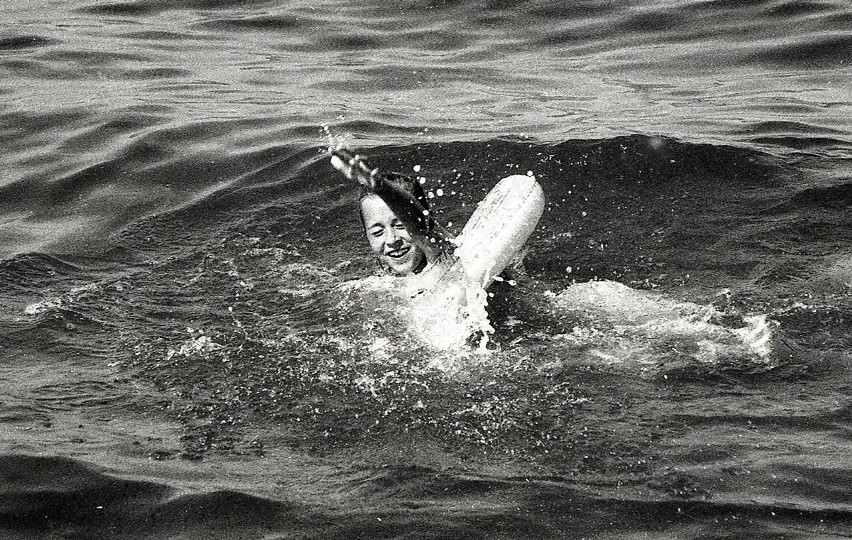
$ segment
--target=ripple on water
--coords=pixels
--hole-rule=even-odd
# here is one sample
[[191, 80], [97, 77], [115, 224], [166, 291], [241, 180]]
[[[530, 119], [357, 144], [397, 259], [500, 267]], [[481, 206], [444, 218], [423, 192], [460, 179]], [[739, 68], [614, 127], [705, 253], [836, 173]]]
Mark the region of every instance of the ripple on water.
[[16, 36], [0, 38], [0, 51], [15, 51], [24, 49], [37, 48], [52, 44], [53, 41], [44, 37], [36, 35], [21, 35]]

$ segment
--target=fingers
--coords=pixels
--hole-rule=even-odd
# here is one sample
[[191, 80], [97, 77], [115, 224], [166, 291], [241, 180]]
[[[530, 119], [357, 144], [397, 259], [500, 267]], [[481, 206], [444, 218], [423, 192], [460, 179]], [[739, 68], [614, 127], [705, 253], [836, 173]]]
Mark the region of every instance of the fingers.
[[352, 170], [348, 163], [343, 160], [337, 155], [331, 155], [331, 163], [333, 167], [339, 171], [345, 176], [349, 179], [353, 179]]
[[331, 164], [348, 178], [355, 180], [366, 187], [373, 189], [375, 188], [375, 176], [378, 170], [376, 169], [370, 169], [360, 156], [343, 147], [329, 148], [331, 156]]

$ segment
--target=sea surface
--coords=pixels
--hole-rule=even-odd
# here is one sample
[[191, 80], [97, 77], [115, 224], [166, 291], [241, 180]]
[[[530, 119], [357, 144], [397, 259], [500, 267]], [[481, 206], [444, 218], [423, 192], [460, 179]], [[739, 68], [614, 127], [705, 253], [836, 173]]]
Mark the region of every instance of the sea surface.
[[[294, 1], [211, 0], [4, 0], [0, 5], [0, 537], [14, 539], [380, 539], [833, 539], [852, 538], [852, 7], [848, 0]], [[532, 172], [543, 186], [548, 205], [514, 278], [489, 289], [487, 333], [441, 349], [423, 337], [421, 313], [407, 305], [394, 279], [379, 276], [359, 227], [354, 186], [331, 167], [323, 149], [338, 142], [350, 145], [378, 167], [423, 177], [438, 219], [457, 234], [484, 194], [504, 175]]]

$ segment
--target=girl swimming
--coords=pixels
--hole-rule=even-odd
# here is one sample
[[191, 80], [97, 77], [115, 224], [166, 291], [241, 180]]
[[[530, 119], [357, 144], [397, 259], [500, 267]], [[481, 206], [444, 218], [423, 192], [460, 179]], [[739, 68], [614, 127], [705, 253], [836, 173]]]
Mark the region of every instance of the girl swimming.
[[531, 172], [526, 175], [512, 175], [501, 180], [479, 204], [458, 238], [454, 238], [434, 220], [422, 188], [418, 182], [397, 173], [386, 174], [371, 168], [357, 155], [342, 147], [329, 149], [332, 165], [349, 178], [358, 181], [363, 187], [360, 208], [363, 226], [372, 249], [382, 267], [392, 274], [401, 275], [421, 274], [422, 290], [432, 289], [453, 280], [455, 276], [463, 276], [484, 291], [520, 252], [544, 211], [544, 193]]
[[487, 335], [493, 331], [486, 312], [487, 290], [493, 281], [506, 281], [499, 274], [517, 257], [544, 210], [544, 194], [532, 175], [514, 175], [502, 179], [479, 204], [459, 236], [455, 239], [434, 220], [419, 182], [398, 174], [384, 174], [366, 165], [361, 157], [343, 148], [330, 149], [332, 165], [349, 178], [357, 181], [363, 186], [359, 201], [362, 224], [372, 250], [381, 266], [394, 275], [411, 277], [404, 281], [404, 289], [417, 311], [415, 330], [419, 336], [436, 348], [444, 349], [470, 342], [469, 338], [478, 336], [481, 348], [487, 344]]
[[409, 177], [396, 173], [381, 173], [376, 169], [372, 169], [357, 155], [341, 147], [330, 150], [332, 164], [348, 178], [358, 181], [362, 186], [359, 202], [362, 225], [371, 248], [381, 267], [387, 272], [401, 276], [421, 273], [443, 258], [452, 254], [455, 247], [450, 234], [436, 222], [430, 212], [428, 200], [419, 182]]

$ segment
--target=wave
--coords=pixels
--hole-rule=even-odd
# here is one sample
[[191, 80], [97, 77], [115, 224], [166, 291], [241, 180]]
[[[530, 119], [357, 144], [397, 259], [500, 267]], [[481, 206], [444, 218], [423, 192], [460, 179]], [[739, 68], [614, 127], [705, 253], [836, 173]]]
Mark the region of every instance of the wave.
[[177, 0], [173, 1], [163, 0], [144, 0], [136, 2], [114, 2], [100, 3], [77, 8], [72, 11], [77, 13], [108, 16], [138, 16], [155, 15], [164, 11], [173, 10], [198, 9], [215, 9], [232, 8], [236, 6], [248, 6], [265, 3], [266, 0], [238, 0], [234, 1], [220, 0]]
[[[779, 146], [800, 150], [811, 149], [842, 149], [842, 151], [848, 151], [852, 145], [849, 140], [844, 140], [842, 131], [823, 126], [787, 120], [756, 122], [746, 126], [738, 133], [749, 137], [749, 141], [755, 144]], [[772, 109], [779, 112], [792, 113], [800, 112], [796, 105], [787, 104]]]
[[756, 137], [749, 140], [753, 143], [763, 145], [769, 145], [785, 147], [800, 150], [831, 149], [841, 149], [846, 152], [852, 146], [848, 140], [825, 137], [807, 137], [785, 136], [777, 136], [775, 137]]
[[304, 18], [285, 14], [275, 15], [252, 16], [241, 18], [221, 18], [197, 24], [197, 27], [210, 30], [252, 30], [285, 31], [301, 28], [309, 23]]
[[[499, 536], [509, 538], [558, 538], [568, 530], [577, 535], [593, 536], [603, 529], [616, 529], [621, 534], [641, 534], [651, 529], [684, 538], [700, 538], [720, 530], [743, 537], [760, 537], [768, 530], [795, 537], [842, 533], [852, 522], [852, 515], [843, 503], [843, 477], [849, 477], [834, 467], [816, 470], [799, 467], [773, 469], [784, 478], [799, 478], [794, 489], [800, 496], [789, 501], [743, 500], [706, 491], [706, 480], [678, 470], [646, 483], [621, 479], [618, 490], [607, 481], [584, 487], [569, 478], [528, 476], [505, 478], [437, 471], [428, 468], [386, 466], [385, 470], [365, 471], [361, 478], [336, 493], [333, 506], [327, 502], [312, 504], [270, 499], [231, 489], [196, 492], [178, 490], [162, 482], [125, 479], [80, 461], [66, 458], [6, 454], [0, 457], [0, 475], [6, 480], [0, 498], [0, 525], [13, 534], [26, 535], [49, 532], [92, 538], [113, 537], [116, 531], [139, 538], [203, 536], [213, 538], [301, 536], [335, 538], [374, 537], [410, 538]], [[806, 501], [808, 492], [824, 494], [833, 490], [835, 502], [818, 506]]]
[[842, 135], [841, 131], [833, 129], [801, 122], [786, 120], [775, 120], [773, 121], [767, 121], [757, 122], [749, 125], [741, 131], [742, 134], [755, 135], [785, 135], [789, 136], [800, 135]]
[[804, 189], [796, 193], [791, 197], [790, 202], [793, 205], [799, 206], [829, 208], [838, 210], [852, 206], [852, 182], [837, 185]]
[[53, 41], [44, 37], [36, 35], [19, 35], [8, 37], [0, 38], [0, 51], [14, 51], [22, 49], [26, 49], [42, 47], [52, 44]]
[[[302, 220], [311, 212], [327, 213], [345, 204], [344, 195], [351, 190], [324, 160], [320, 148], [260, 143], [246, 139], [246, 132], [267, 130], [267, 120], [197, 123], [174, 128], [161, 127], [162, 117], [154, 111], [129, 112], [123, 118], [84, 128], [58, 145], [66, 152], [81, 148], [82, 142], [102, 141], [103, 160], [41, 182], [29, 176], [0, 186], [0, 209], [7, 214], [6, 233], [7, 253], [35, 250], [66, 253], [96, 253], [128, 238], [129, 230], [148, 228], [148, 222], [187, 227], [178, 218], [217, 224], [227, 212], [256, 216], [264, 208], [280, 207], [285, 220]], [[498, 139], [480, 142], [433, 143], [363, 149], [384, 169], [406, 171], [418, 162], [431, 171], [430, 185], [452, 189], [457, 208], [438, 209], [448, 221], [461, 222], [466, 204], [474, 202], [484, 178], [496, 179], [519, 170], [531, 170], [539, 177], [556, 211], [558, 201], [576, 199], [578, 193], [601, 195], [617, 186], [641, 198], [653, 197], [652, 192], [668, 185], [693, 186], [697, 189], [725, 185], [728, 189], [777, 186], [782, 179], [771, 157], [760, 152], [727, 146], [685, 143], [669, 138], [636, 135], [602, 140], [567, 141], [553, 145], [526, 140]], [[333, 130], [388, 130], [386, 123], [346, 121]], [[112, 147], [119, 133], [129, 137], [123, 145]], [[461, 183], [455, 178], [460, 167], [469, 172]], [[49, 125], [60, 119], [37, 118], [36, 123]], [[400, 133], [410, 133], [416, 128], [399, 128]], [[311, 205], [304, 197], [317, 197]], [[305, 134], [319, 129], [304, 127]], [[477, 192], [462, 189], [466, 183]]]
[[54, 278], [75, 277], [80, 276], [83, 272], [83, 268], [79, 265], [70, 260], [45, 254], [34, 253], [18, 256], [10, 260], [0, 261], [0, 268], [2, 272], [0, 276], [3, 280], [4, 287], [10, 288], [17, 284], [26, 287], [27, 283], [38, 283], [44, 286], [46, 277]]
[[[209, 123], [172, 128], [161, 128], [162, 118], [154, 108], [151, 112], [129, 112], [121, 117], [94, 125], [82, 115], [37, 117], [26, 120], [34, 130], [40, 131], [64, 120], [76, 122], [80, 125], [62, 141], [55, 142], [57, 152], [75, 157], [54, 164], [43, 160], [26, 168], [40, 167], [35, 172], [11, 178], [0, 189], [0, 212], [5, 214], [5, 223], [0, 223], [0, 238], [10, 247], [0, 250], [10, 254], [30, 251], [50, 251], [57, 248], [64, 253], [95, 252], [109, 243], [109, 237], [131, 223], [185, 206], [256, 174], [258, 169], [271, 168], [293, 151], [285, 146], [258, 149], [256, 140], [246, 149], [232, 146], [228, 153], [219, 152], [210, 142], [233, 137], [264, 125], [263, 121], [240, 122], [237, 129], [231, 122]], [[86, 156], [102, 157], [94, 163], [83, 164]], [[48, 181], [43, 178], [45, 172], [54, 177]], [[21, 159], [26, 159], [26, 153], [21, 150]], [[117, 145], [116, 138], [124, 140]]]
[[[149, 55], [140, 53], [93, 52], [86, 50], [70, 50], [59, 48], [56, 50], [47, 49], [43, 54], [25, 59], [5, 59], [0, 62], [0, 66], [7, 69], [20, 79], [29, 80], [55, 79], [65, 81], [96, 80], [107, 78], [131, 81], [138, 80], [155, 80], [161, 78], [185, 77], [191, 74], [190, 70], [165, 66], [157, 66], [157, 62]], [[133, 66], [144, 66], [138, 68]]]
[[[841, 226], [845, 223], [842, 213], [836, 213], [852, 206], [852, 181], [839, 184], [805, 188], [796, 191], [785, 200], [767, 207], [762, 213], [769, 214], [786, 213], [806, 211], [821, 211], [825, 217]], [[811, 220], [800, 220], [802, 228], [815, 225], [818, 215], [813, 213]]]
[[833, 68], [840, 68], [852, 55], [852, 36], [840, 34], [822, 32], [815, 35], [800, 38], [797, 43], [786, 43], [768, 47], [764, 50], [753, 54], [751, 58], [760, 62], [786, 66], [804, 65], [826, 69]]
[[270, 500], [234, 491], [220, 491], [198, 494], [181, 492], [164, 484], [148, 481], [125, 479], [107, 474], [98, 468], [70, 458], [0, 455], [0, 475], [5, 481], [0, 496], [0, 523], [6, 530], [21, 533], [28, 531], [62, 530], [66, 533], [89, 537], [106, 537], [116, 530], [141, 537], [181, 534], [204, 534], [209, 538], [218, 538], [285, 527], [309, 513], [299, 506]]

